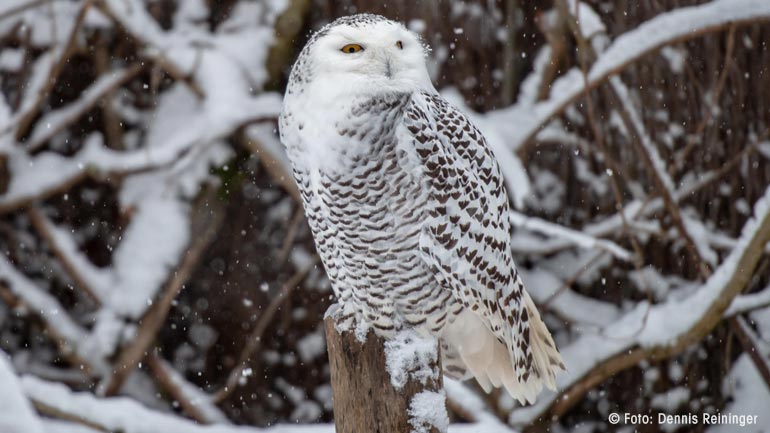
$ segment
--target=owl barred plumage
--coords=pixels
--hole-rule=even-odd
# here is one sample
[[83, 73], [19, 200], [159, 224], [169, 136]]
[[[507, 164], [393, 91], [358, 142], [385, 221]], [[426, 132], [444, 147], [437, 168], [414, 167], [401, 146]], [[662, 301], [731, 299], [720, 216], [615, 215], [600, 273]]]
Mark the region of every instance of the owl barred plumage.
[[441, 340], [445, 373], [455, 377], [475, 377], [485, 390], [503, 386], [518, 400], [533, 402], [544, 385], [555, 388], [555, 372], [565, 367], [550, 335], [517, 272], [511, 255], [507, 195], [501, 172], [481, 133], [467, 118], [438, 95], [427, 74], [424, 48], [416, 36], [397, 23], [376, 15], [364, 14], [341, 18], [317, 32], [302, 51], [292, 71], [280, 120], [280, 135], [292, 163], [316, 246], [341, 307], [341, 319], [365, 324], [384, 337], [405, 326]]

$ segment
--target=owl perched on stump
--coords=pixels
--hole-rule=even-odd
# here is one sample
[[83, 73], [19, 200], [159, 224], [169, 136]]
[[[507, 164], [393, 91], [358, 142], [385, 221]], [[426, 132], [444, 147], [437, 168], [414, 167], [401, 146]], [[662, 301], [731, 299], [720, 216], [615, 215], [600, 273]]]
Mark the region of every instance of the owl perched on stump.
[[426, 49], [418, 37], [401, 24], [377, 15], [363, 14], [339, 18], [313, 35], [292, 68], [279, 123], [281, 139], [286, 147], [318, 251], [340, 306], [340, 321], [366, 326], [385, 338], [406, 327], [440, 340], [445, 374], [461, 378], [474, 377], [485, 390], [501, 386], [521, 402], [533, 402], [543, 385], [555, 389], [555, 372], [565, 367], [551, 336], [517, 272], [510, 248], [509, 202], [501, 171], [481, 132], [466, 117], [438, 94], [431, 82], [425, 65]]

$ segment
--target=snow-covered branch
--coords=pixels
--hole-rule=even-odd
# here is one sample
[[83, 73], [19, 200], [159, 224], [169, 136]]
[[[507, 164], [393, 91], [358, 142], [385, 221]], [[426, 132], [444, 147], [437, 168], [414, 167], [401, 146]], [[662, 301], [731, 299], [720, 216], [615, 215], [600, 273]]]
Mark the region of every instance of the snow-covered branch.
[[[705, 33], [717, 31], [727, 26], [752, 23], [770, 20], [770, 4], [761, 0], [716, 0], [697, 6], [683, 7], [659, 15], [615, 39], [612, 43], [596, 60], [588, 72], [587, 84], [589, 88], [594, 88], [635, 61], [655, 50], [666, 45], [698, 37]], [[580, 68], [576, 67], [565, 73], [551, 85], [551, 97], [534, 105], [527, 103], [518, 103], [511, 107], [498, 110], [487, 115], [496, 126], [501, 136], [506, 137], [510, 148], [517, 151], [535, 135], [546, 123], [585, 93], [585, 85]]]
[[535, 405], [514, 411], [510, 420], [516, 424], [529, 423], [547, 413], [560, 416], [570, 408], [590, 389], [608, 377], [647, 358], [663, 358], [673, 356], [702, 338], [721, 321], [734, 298], [746, 287], [767, 243], [770, 239], [770, 187], [756, 204], [753, 216], [744, 226], [737, 245], [701, 288], [686, 298], [673, 300], [654, 306], [641, 304], [604, 329], [601, 334], [585, 334], [561, 350], [566, 364], [570, 366], [570, 374], [561, 377], [558, 384], [562, 392], [541, 400]]
[[[525, 229], [548, 236], [551, 239], [557, 239], [571, 243], [581, 248], [590, 249], [598, 249], [606, 251], [622, 261], [628, 261], [632, 260], [632, 253], [613, 242], [605, 239], [600, 239], [580, 231], [575, 230], [537, 218], [529, 217], [515, 211], [510, 212], [510, 220], [513, 227]], [[533, 242], [514, 243], [514, 249], [519, 252], [526, 253], [537, 253], [539, 246]]]

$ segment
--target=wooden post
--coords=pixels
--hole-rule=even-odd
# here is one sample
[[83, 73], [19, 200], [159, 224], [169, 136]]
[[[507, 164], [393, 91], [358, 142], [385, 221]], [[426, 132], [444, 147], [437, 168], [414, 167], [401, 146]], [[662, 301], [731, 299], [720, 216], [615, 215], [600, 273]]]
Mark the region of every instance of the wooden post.
[[339, 330], [333, 314], [326, 313], [325, 326], [333, 392], [334, 415], [337, 433], [446, 433], [448, 422], [438, 346], [435, 339], [424, 339], [412, 331], [402, 331], [386, 341], [369, 330], [363, 342], [358, 338], [354, 330]]

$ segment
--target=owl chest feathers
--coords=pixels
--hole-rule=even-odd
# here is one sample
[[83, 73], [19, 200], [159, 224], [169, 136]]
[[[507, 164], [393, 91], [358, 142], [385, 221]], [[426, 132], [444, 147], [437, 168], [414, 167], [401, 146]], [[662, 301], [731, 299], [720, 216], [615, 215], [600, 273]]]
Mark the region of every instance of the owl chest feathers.
[[[348, 177], [352, 181], [373, 181], [384, 175], [397, 175], [396, 170], [408, 170], [417, 163], [412, 161], [414, 150], [399, 137], [403, 122], [403, 112], [410, 99], [410, 94], [389, 94], [318, 101], [309, 94], [288, 103], [281, 119], [281, 133], [293, 160], [311, 177], [314, 190], [318, 189], [320, 180], [326, 177], [336, 183]], [[397, 163], [388, 170], [383, 170], [379, 163]]]
[[387, 330], [401, 320], [418, 322], [425, 319], [417, 310], [431, 306], [409, 304], [407, 300], [436, 290], [434, 278], [419, 256], [419, 239], [427, 212], [426, 206], [428, 189], [424, 183], [415, 149], [404, 133], [403, 116], [411, 97], [407, 93], [357, 99], [347, 103], [342, 116], [326, 116], [315, 110], [305, 110], [299, 115], [291, 114], [296, 141], [289, 144], [303, 193], [316, 240], [323, 239], [321, 248], [325, 248], [326, 264], [336, 290], [342, 296], [352, 295], [360, 306], [366, 305], [366, 314], [372, 314], [372, 323], [380, 329]]

